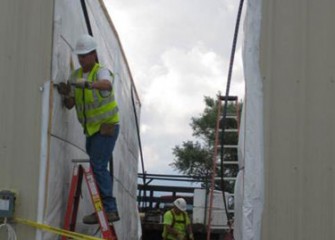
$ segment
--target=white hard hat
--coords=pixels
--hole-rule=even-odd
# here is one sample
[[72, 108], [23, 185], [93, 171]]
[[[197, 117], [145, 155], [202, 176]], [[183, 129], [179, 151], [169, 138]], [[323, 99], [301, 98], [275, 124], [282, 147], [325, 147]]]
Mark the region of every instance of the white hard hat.
[[182, 211], [186, 211], [186, 202], [183, 198], [180, 198], [176, 199], [173, 203], [178, 209]]
[[97, 44], [93, 37], [89, 35], [85, 34], [85, 35], [80, 36], [78, 40], [77, 41], [75, 48], [74, 53], [79, 55], [82, 54], [86, 54], [94, 50], [96, 50], [97, 46]]

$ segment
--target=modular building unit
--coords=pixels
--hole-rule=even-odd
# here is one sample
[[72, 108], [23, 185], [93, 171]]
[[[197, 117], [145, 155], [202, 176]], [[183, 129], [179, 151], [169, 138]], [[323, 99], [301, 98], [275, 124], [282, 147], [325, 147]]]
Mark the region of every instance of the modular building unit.
[[335, 2], [326, 0], [314, 1], [267, 0], [248, 0], [245, 26], [244, 62], [246, 83], [246, 95], [242, 125], [240, 152], [242, 157], [238, 191], [239, 198], [236, 203], [238, 213], [235, 228], [235, 239], [245, 239], [280, 240], [284, 239], [301, 240], [323, 239], [328, 240], [335, 238], [334, 212], [335, 176], [334, 172], [335, 162], [335, 110], [333, 106], [335, 99], [335, 67], [334, 54], [335, 30], [334, 26], [335, 18]]
[[[137, 123], [140, 111], [140, 103], [125, 56], [116, 31], [102, 1], [92, 0], [18, 1], [4, 0], [0, 9], [0, 69], [1, 83], [0, 94], [2, 102], [0, 109], [0, 190], [10, 190], [16, 193], [15, 217], [55, 227], [62, 228], [64, 223], [64, 217], [73, 164], [71, 159], [88, 159], [85, 149], [85, 137], [74, 110], [69, 111], [64, 108], [61, 97], [52, 84], [67, 81], [73, 69], [80, 67], [78, 61], [72, 50], [77, 38], [82, 34], [91, 32], [98, 42], [98, 61], [109, 68], [115, 75], [114, 88], [120, 111], [120, 133], [114, 153], [114, 194], [117, 200], [121, 220], [114, 224], [119, 239], [138, 239], [140, 230], [136, 199], [138, 158], [139, 145]], [[81, 217], [93, 211], [87, 189], [83, 184], [83, 195], [79, 208], [77, 231], [82, 233], [91, 235], [96, 232], [96, 226], [89, 227], [81, 223]], [[57, 235], [44, 231], [37, 230], [27, 225], [12, 223], [19, 239], [58, 239]], [[0, 232], [0, 239], [4, 239], [6, 232]]]

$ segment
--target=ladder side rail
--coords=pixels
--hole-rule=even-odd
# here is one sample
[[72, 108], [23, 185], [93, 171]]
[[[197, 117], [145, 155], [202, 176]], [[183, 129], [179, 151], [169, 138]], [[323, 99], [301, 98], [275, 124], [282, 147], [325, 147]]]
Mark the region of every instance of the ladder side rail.
[[219, 135], [221, 111], [221, 101], [219, 96], [218, 98], [218, 108], [217, 119], [215, 135], [215, 141], [213, 159], [212, 174], [210, 192], [210, 197], [209, 202], [210, 200], [209, 207], [208, 219], [207, 228], [207, 240], [211, 239], [210, 238], [211, 230], [211, 219], [213, 203], [214, 197], [213, 198], [214, 192], [215, 180], [216, 172], [218, 148]]
[[75, 190], [74, 201], [73, 209], [72, 214], [70, 228], [71, 232], [75, 230], [77, 215], [78, 213], [79, 203], [82, 191], [81, 192], [82, 188], [83, 171], [83, 167], [79, 166], [78, 171], [78, 175], [76, 181], [77, 181]]
[[87, 167], [89, 168], [84, 168], [84, 172], [85, 178], [89, 191], [95, 211], [97, 215], [103, 239], [113, 240], [117, 240], [113, 226], [109, 226], [109, 223], [108, 223], [106, 214], [104, 210], [102, 202], [94, 177], [93, 172], [91, 167]]
[[[64, 224], [64, 228], [65, 230], [74, 231], [76, 223], [77, 212], [81, 193], [81, 183], [83, 174], [83, 170], [77, 165], [76, 164], [73, 168], [72, 179], [71, 178], [70, 190], [68, 198], [67, 206], [65, 215]], [[66, 240], [67, 238], [68, 237], [62, 236], [61, 240]]]

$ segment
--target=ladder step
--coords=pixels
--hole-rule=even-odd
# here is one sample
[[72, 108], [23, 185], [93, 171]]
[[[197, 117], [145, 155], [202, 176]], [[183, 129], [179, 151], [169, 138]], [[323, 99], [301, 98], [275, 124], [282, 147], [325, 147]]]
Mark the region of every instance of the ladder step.
[[[224, 177], [224, 180], [231, 181], [236, 181], [236, 177]], [[215, 180], [221, 180], [221, 177], [215, 177]]]
[[[223, 145], [224, 148], [238, 148], [238, 145]], [[220, 148], [220, 145], [217, 146]]]
[[219, 96], [219, 98], [222, 102], [223, 101], [227, 99], [227, 101], [237, 101], [238, 99], [238, 97], [236, 96], [227, 96], [229, 97], [223, 96]]
[[[232, 132], [237, 133], [238, 131], [238, 129], [225, 129], [225, 132], [229, 133], [227, 132]], [[220, 132], [222, 132], [221, 129]]]
[[[239, 164], [238, 161], [223, 161], [223, 164], [226, 165], [234, 164], [238, 165]], [[220, 162], [220, 161], [219, 160], [219, 162]]]

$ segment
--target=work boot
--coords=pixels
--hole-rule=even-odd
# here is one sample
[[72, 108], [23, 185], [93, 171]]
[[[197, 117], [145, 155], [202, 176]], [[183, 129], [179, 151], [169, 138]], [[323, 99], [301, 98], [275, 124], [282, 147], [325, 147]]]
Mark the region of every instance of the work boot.
[[95, 212], [89, 215], [84, 216], [83, 221], [84, 224], [97, 224], [99, 223], [98, 218], [96, 213]]
[[108, 212], [110, 213], [106, 213], [108, 221], [109, 222], [115, 222], [120, 220], [120, 218], [118, 212]]

